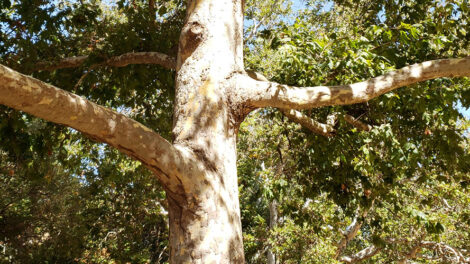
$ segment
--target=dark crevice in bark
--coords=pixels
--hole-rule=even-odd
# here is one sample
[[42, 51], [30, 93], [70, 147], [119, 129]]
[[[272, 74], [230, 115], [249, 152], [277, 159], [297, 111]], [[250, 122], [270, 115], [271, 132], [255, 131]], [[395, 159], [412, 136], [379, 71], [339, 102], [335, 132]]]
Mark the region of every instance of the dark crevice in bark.
[[206, 150], [204, 150], [200, 148], [193, 148], [195, 147], [191, 148], [193, 152], [199, 159], [203, 161], [203, 163], [207, 170], [218, 173], [218, 169], [216, 165], [216, 162], [211, 160], [207, 157]]
[[190, 22], [185, 25], [182, 31], [182, 37], [180, 41], [180, 51], [179, 53], [181, 57], [181, 65], [185, 62], [187, 58], [191, 56], [192, 54], [203, 41], [206, 37], [207, 33], [203, 25], [196, 21]]

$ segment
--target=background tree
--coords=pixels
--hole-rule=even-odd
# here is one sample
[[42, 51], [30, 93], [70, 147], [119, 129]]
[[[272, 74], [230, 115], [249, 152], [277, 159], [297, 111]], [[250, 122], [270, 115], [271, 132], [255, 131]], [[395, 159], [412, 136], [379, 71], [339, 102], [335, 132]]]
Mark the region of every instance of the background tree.
[[[96, 1], [76, 3], [11, 2], [3, 1], [2, 5], [1, 56], [3, 64], [80, 95], [82, 100], [3, 68], [0, 102], [53, 121], [74, 127], [96, 141], [105, 142], [143, 163], [151, 172], [105, 145], [93, 143], [79, 133], [6, 108], [2, 113], [2, 197], [2, 247], [5, 260], [81, 261], [86, 262], [110, 261], [129, 262], [166, 261], [171, 254], [175, 263], [185, 260], [207, 262], [212, 256], [220, 261], [243, 261], [237, 224], [227, 224], [213, 216], [212, 228], [230, 230], [225, 238], [198, 225], [215, 208], [200, 196], [208, 179], [211, 186], [221, 186], [220, 177], [232, 185], [205, 194], [206, 198], [231, 196], [229, 215], [237, 219], [236, 179], [234, 174], [233, 139], [244, 116], [255, 107], [308, 108], [325, 104], [322, 97], [303, 106], [298, 97], [302, 91], [327, 91], [323, 88], [301, 90], [283, 86], [278, 99], [243, 97], [278, 85], [254, 80], [244, 75], [241, 57], [241, 2], [219, 1], [209, 8], [208, 1], [190, 1], [187, 6], [179, 1], [120, 1], [112, 5]], [[254, 112], [239, 129], [239, 176], [246, 259], [250, 262], [262, 262], [275, 256], [275, 263], [352, 261], [372, 259], [373, 263], [416, 259], [423, 261], [468, 261], [468, 242], [468, 218], [468, 146], [456, 104], [468, 105], [468, 79], [440, 79], [413, 85], [362, 104], [316, 108], [302, 113], [268, 108]], [[303, 86], [344, 84], [364, 80], [407, 65], [427, 60], [468, 55], [468, 10], [465, 1], [439, 2], [429, 1], [387, 2], [311, 1], [294, 15], [289, 1], [258, 1], [246, 5], [247, 28], [245, 42], [245, 66], [281, 83]], [[15, 96], [19, 86], [39, 86], [49, 97], [39, 97], [32, 106], [26, 89]], [[432, 76], [424, 69], [425, 78], [468, 74], [468, 68], [453, 66]], [[223, 253], [199, 241], [214, 237], [231, 245]], [[420, 66], [400, 72], [413, 83], [419, 80]], [[124, 114], [119, 115], [86, 102], [83, 97]], [[164, 224], [169, 210], [172, 235], [167, 242], [168, 229]], [[131, 117], [159, 134], [161, 138], [123, 115]], [[73, 100], [95, 111], [81, 112]], [[445, 69], [448, 60], [432, 64]], [[164, 143], [174, 137], [176, 149]], [[228, 128], [229, 142], [219, 133]], [[224, 210], [221, 202], [214, 204], [218, 213]], [[56, 113], [50, 103], [68, 112]], [[228, 48], [220, 43], [234, 43], [236, 49]], [[51, 91], [62, 98], [56, 104]], [[163, 189], [171, 194], [166, 203]], [[86, 113], [91, 119], [82, 119], [79, 113]], [[143, 146], [152, 146], [152, 151], [142, 151]], [[156, 174], [162, 185], [161, 189], [152, 174]], [[275, 210], [280, 217], [273, 224]], [[94, 115], [96, 124], [87, 125]], [[226, 29], [222, 30], [220, 21], [225, 21]], [[174, 131], [171, 124], [173, 107]], [[179, 59], [175, 62], [179, 44]], [[451, 209], [454, 215], [445, 217]]]

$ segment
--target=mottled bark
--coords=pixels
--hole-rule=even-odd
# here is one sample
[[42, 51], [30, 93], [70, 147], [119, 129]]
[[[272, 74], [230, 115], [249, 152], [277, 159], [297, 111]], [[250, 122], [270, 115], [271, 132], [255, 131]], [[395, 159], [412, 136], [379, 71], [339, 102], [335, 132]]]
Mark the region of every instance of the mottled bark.
[[357, 263], [368, 259], [376, 255], [381, 252], [382, 249], [373, 245], [372, 245], [350, 256], [343, 256], [339, 258], [340, 263], [341, 262], [348, 263]]
[[360, 103], [365, 102], [397, 88], [426, 80], [443, 77], [461, 77], [470, 76], [470, 57], [458, 59], [446, 59], [429, 61], [408, 66], [403, 68], [366, 81], [348, 85], [333, 86], [297, 87], [279, 84], [274, 82], [261, 81], [251, 78], [247, 75], [241, 75], [237, 76], [239, 90], [247, 105], [255, 107], [275, 107], [287, 109], [304, 109], [335, 105], [342, 105]]
[[415, 259], [418, 252], [421, 248], [421, 245], [422, 244], [418, 243], [410, 249], [410, 251], [405, 254], [404, 253], [404, 257], [398, 260], [397, 263], [398, 264], [404, 264], [408, 263], [408, 260], [411, 259]]
[[178, 191], [182, 187], [178, 179], [183, 169], [195, 166], [190, 156], [172, 145], [152, 130], [137, 122], [119, 113], [93, 103], [81, 97], [17, 72], [0, 64], [0, 104], [8, 106], [31, 114], [49, 121], [71, 127], [98, 141], [107, 143], [134, 158], [140, 161], [157, 174], [160, 180], [169, 191]]
[[[111, 58], [97, 65], [121, 67], [130, 64], [157, 64], [170, 69], [176, 69], [176, 78], [173, 134], [175, 139], [172, 145], [157, 134], [139, 123], [109, 109], [99, 106], [80, 97], [16, 72], [0, 65], [0, 103], [45, 119], [74, 128], [99, 141], [107, 143], [143, 163], [156, 174], [166, 191], [169, 203], [170, 233], [170, 263], [244, 263], [244, 258], [238, 194], [236, 158], [236, 140], [239, 124], [250, 111], [256, 108], [269, 106], [287, 109], [301, 109], [364, 102], [396, 88], [424, 80], [440, 77], [470, 76], [470, 58], [431, 61], [410, 66], [364, 82], [342, 86], [297, 88], [270, 82], [261, 75], [243, 71], [243, 0], [188, 0], [186, 19], [181, 33], [177, 60], [156, 52], [130, 53]], [[56, 63], [39, 64], [37, 70], [49, 70], [81, 66], [87, 59], [87, 55], [65, 59]], [[326, 123], [331, 127], [334, 122], [330, 120]]]
[[[416, 241], [414, 245], [406, 252], [401, 253], [398, 257], [397, 263], [404, 264], [413, 262], [409, 260], [412, 260], [420, 259], [437, 261], [439, 260], [448, 263], [470, 263], [470, 256], [465, 257], [463, 251], [443, 243], [431, 241]], [[372, 245], [352, 255], [339, 257], [339, 261], [346, 263], [358, 263], [368, 259], [382, 252], [385, 249]], [[387, 239], [387, 242], [392, 244], [401, 243], [409, 243], [409, 241], [405, 239]], [[432, 253], [420, 254], [419, 252], [424, 248], [430, 249]]]
[[[337, 250], [335, 255], [335, 259], [338, 259], [339, 257], [346, 248], [349, 242], [357, 235], [363, 224], [368, 214], [370, 209], [373, 207], [374, 201], [373, 199], [370, 207], [367, 207], [363, 209], [359, 209], [357, 210], [361, 210], [358, 214], [353, 220], [352, 222], [346, 229], [343, 233], [343, 236], [337, 244]], [[361, 252], [360, 256], [364, 255]]]
[[173, 130], [176, 145], [183, 147], [195, 154], [204, 170], [200, 175], [189, 170], [182, 180], [187, 199], [181, 202], [170, 199], [170, 247], [171, 263], [244, 263], [244, 257], [238, 195], [236, 160], [236, 136], [239, 124], [243, 120], [234, 91], [235, 87], [232, 76], [243, 72], [242, 36], [243, 30], [243, 2], [239, 0], [189, 0], [186, 19], [180, 38], [177, 62], [176, 93]]

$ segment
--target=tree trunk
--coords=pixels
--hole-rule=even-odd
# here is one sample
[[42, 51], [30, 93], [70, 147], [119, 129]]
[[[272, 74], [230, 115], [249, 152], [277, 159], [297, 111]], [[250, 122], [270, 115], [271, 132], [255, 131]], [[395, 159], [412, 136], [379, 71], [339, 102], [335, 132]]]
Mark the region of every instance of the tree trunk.
[[[277, 202], [274, 198], [269, 204], [270, 219], [269, 224], [269, 229], [272, 230], [277, 226], [278, 220], [278, 210], [277, 206], [278, 206]], [[273, 251], [272, 253], [272, 249], [270, 246], [267, 251], [267, 264], [277, 264], [276, 256]]]
[[170, 222], [170, 255], [171, 263], [244, 263], [244, 258], [238, 192], [236, 161], [236, 136], [241, 117], [234, 94], [235, 86], [232, 78], [235, 74], [243, 72], [242, 36], [243, 32], [243, 2], [230, 0], [192, 0], [188, 2], [186, 20], [180, 38], [177, 62], [176, 95], [173, 132], [175, 137], [175, 146], [189, 151], [198, 161], [199, 172], [187, 171], [181, 178], [184, 197], [176, 197], [168, 191]]
[[[470, 58], [434, 60], [408, 66], [364, 82], [341, 86], [293, 87], [272, 82], [246, 74], [243, 63], [243, 10], [244, 0], [188, 0], [187, 13], [179, 42], [178, 56], [176, 60], [176, 81], [173, 135], [175, 144], [170, 143], [150, 129], [124, 115], [93, 103], [84, 98], [59, 89], [0, 65], [0, 104], [35, 115], [46, 120], [71, 127], [100, 142], [104, 142], [141, 162], [154, 173], [166, 190], [169, 203], [170, 231], [170, 263], [244, 263], [244, 257], [238, 195], [236, 159], [236, 139], [239, 125], [250, 110], [261, 107], [275, 107], [287, 109], [305, 109], [333, 105], [342, 105], [364, 102], [399, 87], [426, 80], [442, 77], [470, 76]], [[173, 69], [175, 65], [174, 59], [156, 52], [123, 54], [98, 64], [118, 67], [133, 63], [145, 63], [156, 64]], [[38, 69], [56, 69], [79, 66], [87, 60], [85, 55], [62, 60], [56, 65], [38, 63]]]

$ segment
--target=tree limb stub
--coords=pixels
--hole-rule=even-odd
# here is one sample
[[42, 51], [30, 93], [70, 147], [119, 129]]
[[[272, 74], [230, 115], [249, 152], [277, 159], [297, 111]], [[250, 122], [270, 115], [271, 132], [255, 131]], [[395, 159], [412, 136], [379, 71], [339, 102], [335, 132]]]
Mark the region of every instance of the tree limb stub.
[[456, 59], [445, 59], [429, 61], [408, 66], [398, 70], [393, 71], [381, 76], [365, 81], [348, 85], [332, 86], [300, 87], [296, 87], [265, 81], [257, 80], [247, 75], [239, 75], [237, 81], [242, 98], [244, 103], [254, 107], [274, 107], [288, 109], [305, 109], [336, 105], [345, 105], [365, 102], [400, 87], [427, 80], [444, 77], [470, 77], [470, 57]]
[[98, 105], [81, 97], [17, 72], [0, 64], [0, 103], [9, 107], [26, 112], [49, 121], [71, 127], [98, 141], [106, 143], [114, 147], [135, 159], [140, 161], [155, 173], [165, 188], [175, 193], [181, 190], [178, 178], [182, 174], [182, 170], [194, 165], [191, 155], [179, 148], [174, 146], [152, 130], [134, 120], [112, 110]]
[[[165, 54], [157, 52], [132, 52], [130, 53], [126, 53], [118, 56], [112, 57], [104, 62], [96, 65], [100, 66], [104, 66], [123, 67], [132, 64], [152, 64], [159, 65], [165, 68], [170, 69], [176, 69], [176, 59]], [[51, 71], [53, 70], [78, 67], [85, 63], [89, 56], [78, 56], [74, 57], [65, 58], [57, 62], [39, 62], [35, 68], [36, 71], [43, 70]]]

